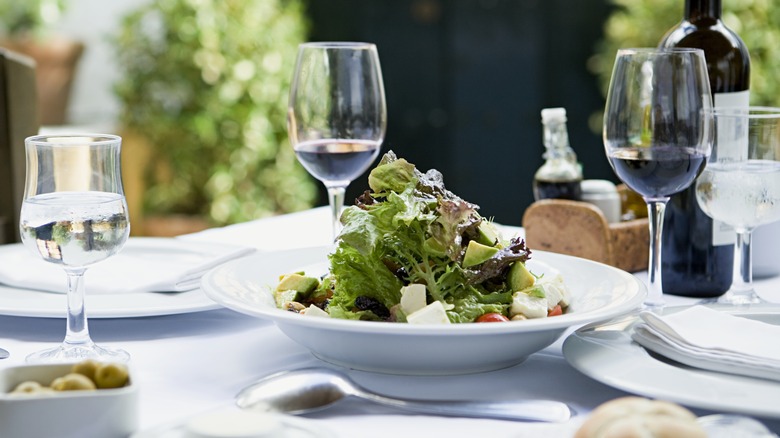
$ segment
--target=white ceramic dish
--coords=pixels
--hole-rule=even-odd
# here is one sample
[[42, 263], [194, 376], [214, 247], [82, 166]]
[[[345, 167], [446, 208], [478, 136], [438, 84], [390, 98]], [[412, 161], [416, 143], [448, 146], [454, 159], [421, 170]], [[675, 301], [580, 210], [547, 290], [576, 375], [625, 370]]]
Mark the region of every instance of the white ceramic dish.
[[[780, 418], [780, 406], [777, 402], [780, 391], [780, 382], [721, 373], [692, 368], [651, 354], [631, 339], [631, 333], [638, 317], [632, 316], [601, 324], [593, 324], [580, 328], [566, 339], [563, 346], [563, 354], [569, 363], [584, 374], [607, 385], [639, 395], [673, 401], [691, 407], [771, 418]], [[770, 323], [780, 325], [780, 306], [776, 305], [754, 306], [743, 309], [715, 306], [713, 308]], [[664, 312], [679, 311], [682, 307], [664, 308]]]
[[[94, 295], [86, 294], [88, 318], [128, 318], [198, 312], [219, 308], [220, 306], [206, 296], [200, 288], [191, 291], [176, 293], [156, 293], [150, 292], [109, 295]], [[0, 315], [30, 317], [53, 318], [66, 318], [66, 298], [65, 294], [47, 292], [15, 288], [0, 285]]]
[[[214, 309], [219, 307], [199, 289], [182, 292], [161, 292], [131, 291], [127, 293], [90, 293], [91, 285], [99, 284], [100, 280], [90, 281], [92, 271], [88, 270], [86, 275], [87, 301], [87, 309], [89, 318], [122, 318], [189, 313]], [[66, 298], [64, 293], [22, 288], [0, 283], [0, 315], [29, 317], [64, 318], [66, 314]], [[207, 244], [176, 239], [146, 238], [131, 238], [125, 250], [135, 258], [149, 254], [148, 258], [155, 260], [161, 258], [179, 258], [185, 260], [191, 260], [193, 264], [200, 263], [213, 257], [212, 253], [203, 252]], [[34, 258], [22, 244], [0, 245], [0, 260], [24, 257], [41, 264], [42, 268], [56, 271], [55, 276], [60, 273], [60, 268]], [[66, 282], [63, 272], [63, 288]], [[116, 260], [122, 257], [121, 252]]]
[[0, 435], [4, 438], [99, 437], [104, 438], [125, 437], [134, 432], [138, 425], [138, 394], [137, 387], [132, 380], [123, 388], [88, 391], [64, 391], [49, 395], [13, 395], [7, 394], [21, 382], [33, 380], [47, 386], [54, 378], [67, 374], [72, 367], [68, 363], [54, 365], [29, 365], [6, 368], [0, 371]]
[[273, 321], [292, 340], [310, 349], [314, 355], [325, 361], [346, 367], [370, 371], [398, 374], [460, 374], [499, 369], [520, 363], [529, 355], [552, 344], [570, 327], [614, 317], [639, 307], [646, 293], [644, 286], [633, 275], [608, 266], [583, 259], [535, 250], [528, 266], [534, 273], [541, 274], [559, 271], [572, 291], [573, 299], [570, 312], [562, 316], [508, 323], [413, 326], [406, 324], [310, 318], [276, 308], [271, 291], [281, 274], [302, 270], [310, 274], [326, 272], [328, 247], [319, 247], [253, 255], [224, 264], [204, 276], [201, 286], [208, 296], [226, 307], [242, 313]]

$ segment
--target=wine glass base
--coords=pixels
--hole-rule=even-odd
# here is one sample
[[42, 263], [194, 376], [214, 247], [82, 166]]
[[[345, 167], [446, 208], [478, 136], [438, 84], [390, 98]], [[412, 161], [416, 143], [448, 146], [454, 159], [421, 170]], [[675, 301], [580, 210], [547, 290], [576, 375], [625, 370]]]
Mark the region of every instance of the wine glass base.
[[105, 362], [128, 362], [131, 356], [126, 351], [119, 349], [111, 349], [98, 346], [93, 343], [75, 345], [69, 344], [61, 344], [60, 346], [30, 354], [26, 358], [26, 363], [60, 363], [77, 362], [89, 359]]
[[746, 292], [744, 291], [737, 292], [727, 291], [726, 293], [719, 297], [700, 301], [699, 304], [710, 304], [733, 305], [744, 305], [768, 303], [769, 302], [761, 298], [752, 290]]
[[641, 310], [656, 313], [658, 313], [664, 309], [666, 305], [665, 301], [661, 300], [659, 301], [645, 301], [642, 305]]

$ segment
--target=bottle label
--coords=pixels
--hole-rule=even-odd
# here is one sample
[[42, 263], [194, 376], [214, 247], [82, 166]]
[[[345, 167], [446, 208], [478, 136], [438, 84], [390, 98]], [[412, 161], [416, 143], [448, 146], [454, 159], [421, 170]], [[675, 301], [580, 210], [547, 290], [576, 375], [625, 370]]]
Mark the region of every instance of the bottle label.
[[[719, 107], [736, 107], [747, 108], [749, 105], [749, 90], [726, 93], [714, 93], [714, 106]], [[736, 233], [732, 227], [718, 220], [713, 220], [712, 241], [712, 246], [733, 245], [736, 240]], [[739, 144], [727, 147], [723, 147], [722, 140], [726, 134], [716, 133], [719, 143], [718, 152], [720, 157], [723, 158], [724, 153], [741, 155], [740, 150], [747, 147], [748, 139], [734, 141]]]

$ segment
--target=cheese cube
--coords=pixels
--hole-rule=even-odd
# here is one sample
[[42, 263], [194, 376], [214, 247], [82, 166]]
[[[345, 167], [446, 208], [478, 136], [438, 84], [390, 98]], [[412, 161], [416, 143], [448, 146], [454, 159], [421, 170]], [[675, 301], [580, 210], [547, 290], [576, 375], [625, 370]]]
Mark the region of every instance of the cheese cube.
[[543, 297], [537, 297], [526, 294], [522, 292], [515, 292], [513, 295], [513, 301], [510, 310], [511, 315], [522, 314], [529, 318], [535, 318], [546, 317], [548, 312], [547, 299]]
[[439, 300], [434, 302], [411, 314], [407, 315], [407, 322], [410, 324], [450, 324], [450, 321], [442, 304]]
[[408, 315], [413, 313], [423, 308], [427, 305], [426, 294], [426, 289], [425, 285], [419, 284], [411, 284], [401, 288], [401, 293], [400, 306], [404, 313]]
[[552, 309], [559, 304], [563, 307], [567, 307], [570, 301], [570, 294], [560, 275], [559, 275], [550, 280], [542, 283], [541, 282], [547, 301], [548, 309]]
[[313, 305], [311, 305], [305, 309], [304, 308], [305, 312], [301, 312], [302, 316], [317, 317], [330, 317], [330, 315], [326, 312], [320, 308], [312, 304]]

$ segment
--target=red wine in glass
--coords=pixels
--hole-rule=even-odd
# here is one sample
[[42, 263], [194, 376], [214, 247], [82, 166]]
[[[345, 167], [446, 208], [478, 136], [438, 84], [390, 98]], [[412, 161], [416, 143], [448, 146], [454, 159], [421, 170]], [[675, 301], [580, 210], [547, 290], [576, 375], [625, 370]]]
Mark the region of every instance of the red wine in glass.
[[380, 150], [380, 142], [367, 140], [333, 139], [325, 139], [305, 142], [297, 144], [294, 148], [297, 158], [308, 172], [319, 180], [328, 182], [341, 181], [350, 182], [362, 174], [376, 158]]
[[606, 154], [615, 173], [628, 187], [642, 195], [648, 205], [650, 244], [648, 275], [648, 295], [644, 304], [646, 308], [655, 309], [664, 306], [660, 269], [662, 225], [665, 207], [670, 196], [689, 187], [703, 169], [712, 149], [713, 129], [712, 117], [706, 112], [712, 108], [712, 102], [704, 52], [698, 49], [672, 49], [636, 48], [619, 50], [614, 64], [604, 115], [603, 135]]
[[650, 148], [621, 148], [612, 150], [608, 157], [616, 174], [628, 187], [647, 198], [661, 198], [668, 197], [687, 188], [702, 171], [706, 163], [706, 155], [700, 151], [690, 148], [670, 146], [657, 146]]
[[311, 42], [300, 45], [289, 96], [288, 109], [288, 132], [292, 146], [299, 161], [311, 175], [323, 182], [327, 190], [331, 216], [333, 241], [337, 240], [340, 230], [340, 218], [346, 187], [367, 169], [378, 155], [386, 131], [387, 113], [383, 82], [377, 50], [375, 44], [360, 42], [337, 42]]

